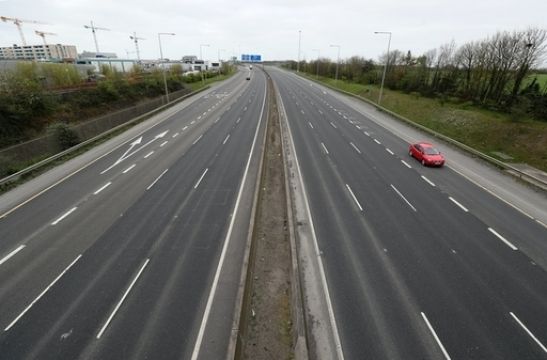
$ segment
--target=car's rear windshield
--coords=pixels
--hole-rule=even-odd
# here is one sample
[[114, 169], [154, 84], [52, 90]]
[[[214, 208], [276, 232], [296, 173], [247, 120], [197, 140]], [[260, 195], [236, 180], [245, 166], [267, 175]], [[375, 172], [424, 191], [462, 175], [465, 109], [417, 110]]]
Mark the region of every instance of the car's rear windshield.
[[436, 149], [434, 148], [426, 148], [428, 147], [424, 148], [424, 150], [425, 154], [430, 155], [437, 155], [441, 153]]

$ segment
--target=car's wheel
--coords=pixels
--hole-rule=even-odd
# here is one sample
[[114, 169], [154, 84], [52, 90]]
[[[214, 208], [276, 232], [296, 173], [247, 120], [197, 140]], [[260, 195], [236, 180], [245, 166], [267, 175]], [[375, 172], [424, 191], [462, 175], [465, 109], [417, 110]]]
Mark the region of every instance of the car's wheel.
[[424, 167], [426, 165], [425, 161], [426, 160], [422, 159], [421, 163]]

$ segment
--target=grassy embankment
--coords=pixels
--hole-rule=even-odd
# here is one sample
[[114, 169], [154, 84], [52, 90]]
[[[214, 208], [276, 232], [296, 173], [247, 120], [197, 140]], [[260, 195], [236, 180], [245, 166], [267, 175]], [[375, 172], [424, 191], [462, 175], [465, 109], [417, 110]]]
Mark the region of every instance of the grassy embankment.
[[[451, 100], [442, 100], [423, 97], [417, 94], [409, 94], [384, 88], [382, 105], [388, 109], [427, 127], [494, 157], [498, 157], [492, 152], [501, 152], [515, 158], [511, 162], [525, 163], [547, 172], [547, 121], [540, 121], [529, 119], [516, 120], [509, 114], [487, 110], [466, 102]], [[378, 101], [379, 87], [375, 86], [344, 82], [339, 80], [337, 87], [343, 90], [359, 95], [375, 102]], [[319, 78], [323, 82], [335, 87], [335, 80], [328, 78]], [[547, 75], [540, 75], [542, 81], [547, 82]]]

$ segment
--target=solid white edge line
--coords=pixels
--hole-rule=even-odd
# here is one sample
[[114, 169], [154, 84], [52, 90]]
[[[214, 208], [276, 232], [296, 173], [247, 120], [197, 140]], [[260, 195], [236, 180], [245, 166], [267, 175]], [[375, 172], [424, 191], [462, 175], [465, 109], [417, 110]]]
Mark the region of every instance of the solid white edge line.
[[412, 166], [405, 161], [403, 160], [400, 161], [408, 168], [412, 168]]
[[421, 178], [433, 187], [435, 187], [435, 184], [427, 178], [425, 176], [421, 175]]
[[519, 249], [515, 246], [501, 235], [495, 230], [492, 228], [490, 227], [487, 229], [499, 239], [502, 241], [513, 250], [515, 251]]
[[7, 261], [12, 257], [15, 255], [24, 248], [25, 248], [26, 245], [20, 245], [19, 247], [12, 251], [10, 253], [0, 260], [0, 265], [1, 265]]
[[421, 312], [421, 314], [426, 324], [440, 348], [444, 355], [447, 360], [451, 360], [451, 359], [445, 348], [439, 338], [437, 334], [432, 326], [429, 321], [425, 314], [426, 313]]
[[202, 134], [195, 140], [193, 140], [195, 141], [191, 144], [194, 145], [202, 138], [203, 134]]
[[107, 183], [93, 193], [95, 195], [97, 195], [113, 183], [111, 182], [109, 182]]
[[44, 296], [47, 291], [73, 266], [82, 256], [83, 255], [79, 254], [74, 261], [59, 274], [38, 296], [5, 328], [4, 331], [8, 331], [11, 327], [13, 327], [18, 320], [29, 310], [36, 302], [40, 300], [40, 298]]
[[154, 152], [155, 151], [152, 151], [150, 152], [144, 156], [145, 159], [152, 155]]
[[392, 155], [394, 155], [393, 151], [388, 148], [386, 148], [386, 151]]
[[449, 199], [455, 204], [463, 210], [463, 211], [468, 212], [468, 209], [461, 204], [456, 200], [450, 196], [449, 195]]
[[136, 164], [132, 164], [132, 165], [123, 171], [122, 173], [125, 174], [131, 170], [136, 166]]
[[[303, 196], [305, 204], [313, 239], [315, 252], [318, 260], [319, 270], [320, 276], [324, 291], [327, 304], [329, 319], [331, 325], [338, 358], [339, 360], [343, 360], [344, 356], [337, 324], [336, 323], [333, 307], [327, 282], [323, 263], [318, 243], [314, 224], [309, 205], [308, 197], [306, 192], [297, 154], [289, 124], [287, 122], [287, 128], [291, 142], [290, 146], [295, 159], [296, 167], [299, 174], [300, 185], [303, 191]], [[285, 118], [287, 118], [282, 99], [280, 107], [285, 115]]]
[[194, 189], [198, 189], [197, 188], [200, 184], [204, 177], [208, 171], [208, 168], [206, 168], [201, 176], [197, 182], [194, 187]]
[[121, 306], [123, 302], [140, 276], [145, 268], [148, 264], [150, 259], [146, 259], [145, 263], [143, 265], [129, 286], [111, 314], [96, 337], [96, 339], [100, 339], [104, 332], [115, 315]]
[[357, 146], [352, 142], [350, 142], [350, 144], [356, 151], [357, 152], [360, 154], [361, 154], [361, 152]]
[[547, 353], [547, 349], [536, 337], [520, 320], [513, 312], [510, 312], [510, 314], [518, 323], [528, 334], [541, 348], [545, 353]]
[[147, 190], [151, 189], [160, 179], [168, 170], [167, 168], [166, 170], [164, 170], [150, 185], [145, 189]]
[[230, 138], [230, 134], [229, 135], [228, 133], [226, 137], [222, 143], [222, 145], [225, 145], [229, 138]]
[[68, 211], [51, 223], [51, 225], [56, 225], [61, 221], [67, 217], [78, 208], [76, 207], [74, 207]]
[[254, 151], [262, 121], [265, 105], [267, 93], [267, 84], [266, 82], [263, 102], [261, 111], [253, 142], [251, 148], [242, 180], [240, 186], [233, 213], [225, 239], [213, 282], [208, 298], [201, 324], [192, 354], [191, 360], [197, 360], [203, 339], [205, 329], [209, 316], [218, 285], [221, 270], [223, 266], [234, 225], [244, 187], [250, 166], [252, 155]]
[[381, 142], [379, 140], [375, 139], [374, 140], [377, 144], [381, 144]]
[[350, 194], [354, 201], [357, 205], [359, 207], [360, 211], [363, 211], [363, 209], [361, 205], [357, 199], [353, 192], [348, 184], [345, 184]]
[[390, 184], [390, 185], [397, 194], [409, 205], [414, 212], [417, 212], [416, 208], [410, 203], [396, 187], [392, 184]]
[[321, 144], [327, 156], [329, 153], [329, 152], [324, 143], [322, 141]]

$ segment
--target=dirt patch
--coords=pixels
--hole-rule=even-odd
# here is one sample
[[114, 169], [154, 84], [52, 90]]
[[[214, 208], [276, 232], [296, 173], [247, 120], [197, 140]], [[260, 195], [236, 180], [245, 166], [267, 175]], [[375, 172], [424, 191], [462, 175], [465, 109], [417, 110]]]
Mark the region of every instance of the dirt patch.
[[247, 285], [247, 298], [245, 302], [240, 343], [239, 358], [256, 360], [269, 359], [294, 359], [294, 330], [292, 322], [291, 296], [291, 252], [289, 234], [287, 226], [287, 207], [279, 114], [274, 91], [271, 81], [269, 81], [269, 115], [263, 167], [253, 239], [253, 243]]

